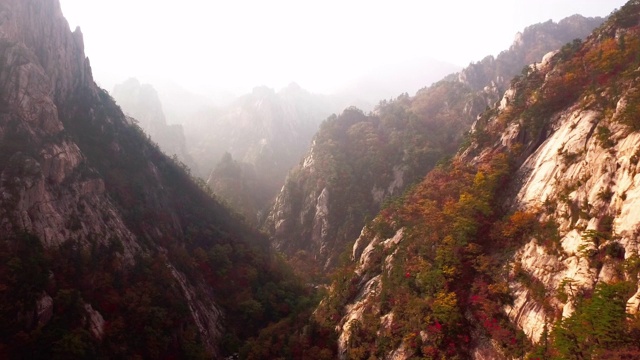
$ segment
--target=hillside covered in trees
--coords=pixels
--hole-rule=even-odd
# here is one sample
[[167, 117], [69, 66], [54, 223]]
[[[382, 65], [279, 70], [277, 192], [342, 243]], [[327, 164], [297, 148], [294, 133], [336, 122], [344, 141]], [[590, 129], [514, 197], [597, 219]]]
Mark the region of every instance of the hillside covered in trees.
[[56, 0], [3, 0], [0, 4], [0, 216], [0, 358], [54, 358], [58, 359], [135, 358], [218, 358], [237, 352], [243, 342], [269, 323], [296, 313], [308, 300], [309, 292], [272, 250], [266, 238], [208, 195], [202, 182], [192, 179], [181, 165], [162, 153], [134, 122], [130, 121], [107, 93], [95, 85], [79, 29], [72, 34]]
[[471, 141], [465, 134], [480, 113], [499, 101], [508, 84], [505, 80], [519, 74], [531, 58], [541, 60], [546, 53], [577, 37], [585, 38], [602, 20], [574, 16], [556, 23], [549, 22], [528, 27], [520, 34], [511, 48], [501, 53], [496, 59], [489, 57], [420, 91], [413, 97], [403, 93], [395, 99], [381, 101], [371, 115], [354, 108], [347, 109], [339, 116], [331, 116], [321, 126], [306, 157], [290, 173], [267, 219], [264, 227], [271, 236], [276, 248], [291, 257], [316, 260], [315, 267], [330, 269], [336, 265], [340, 254], [359, 234], [367, 219], [371, 219], [388, 199], [399, 196], [410, 186], [418, 182], [440, 161], [454, 154], [462, 143]]
[[640, 1], [630, 1], [584, 41], [575, 40], [537, 64], [529, 66], [515, 79], [501, 102], [482, 114], [475, 123], [468, 142], [452, 160], [440, 164], [416, 187], [386, 206], [364, 229], [354, 245], [350, 259], [338, 268], [329, 292], [314, 314], [318, 322], [338, 329], [338, 357], [354, 359], [375, 358], [609, 359], [633, 359], [640, 355], [640, 321], [638, 317], [638, 234], [636, 170], [638, 147], [636, 92], [639, 77]]
[[[202, 140], [196, 145], [207, 155], [197, 159], [213, 169], [206, 184], [178, 159], [167, 156], [131, 116], [126, 116], [110, 95], [95, 84], [80, 30], [70, 31], [57, 0], [0, 0], [0, 358], [104, 359], [119, 358], [236, 359], [634, 359], [640, 357], [639, 219], [640, 179], [637, 175], [640, 152], [640, 0], [631, 0], [606, 20], [573, 17], [527, 27], [508, 51], [482, 60], [414, 94], [381, 101], [370, 114], [353, 107], [327, 118], [312, 135], [326, 102], [294, 85], [279, 93], [263, 87], [231, 104], [225, 114], [208, 122], [228, 137], [218, 143], [199, 127], [185, 134]], [[310, 150], [289, 174], [264, 224], [267, 235], [258, 229], [259, 216], [313, 135]], [[152, 90], [142, 96], [141, 115], [152, 109], [149, 121], [163, 120], [157, 97]], [[248, 221], [227, 207], [219, 198], [241, 209]], [[132, 94], [145, 90], [132, 83]]]

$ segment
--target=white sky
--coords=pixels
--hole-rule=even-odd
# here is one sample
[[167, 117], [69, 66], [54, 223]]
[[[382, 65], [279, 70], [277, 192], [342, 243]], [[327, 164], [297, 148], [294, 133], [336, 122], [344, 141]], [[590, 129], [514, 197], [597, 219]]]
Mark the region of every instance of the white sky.
[[408, 59], [429, 57], [463, 66], [509, 47], [516, 33], [528, 25], [550, 19], [557, 20], [576, 13], [588, 16], [605, 16], [624, 4], [625, 0], [393, 0], [176, 0], [59, 0], [72, 29], [79, 25], [84, 33], [85, 50], [91, 61], [96, 80], [109, 90], [113, 84], [132, 76], [148, 82], [173, 81], [195, 91], [227, 90], [241, 94], [258, 85], [265, 85], [278, 89], [293, 81], [314, 92], [329, 92], [361, 74], [385, 64], [402, 62]]

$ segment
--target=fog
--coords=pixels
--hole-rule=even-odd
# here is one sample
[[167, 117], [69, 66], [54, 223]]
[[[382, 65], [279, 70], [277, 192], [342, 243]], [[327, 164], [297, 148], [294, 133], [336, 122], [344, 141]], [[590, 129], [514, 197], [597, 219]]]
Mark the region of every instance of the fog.
[[150, 83], [173, 82], [195, 92], [209, 95], [222, 92], [242, 94], [261, 84], [277, 89], [293, 81], [312, 92], [329, 93], [347, 88], [367, 74], [375, 74], [377, 70], [398, 64], [435, 61], [461, 67], [508, 48], [516, 33], [528, 25], [550, 19], [557, 20], [576, 13], [586, 16], [606, 16], [627, 1], [623, 0], [561, 0], [415, 1], [339, 0], [305, 1], [276, 0], [270, 1], [243, 0], [225, 1], [185, 0], [177, 1], [139, 0], [59, 0], [72, 29], [79, 25], [84, 33], [85, 45], [97, 82], [109, 91], [114, 84], [133, 76]]

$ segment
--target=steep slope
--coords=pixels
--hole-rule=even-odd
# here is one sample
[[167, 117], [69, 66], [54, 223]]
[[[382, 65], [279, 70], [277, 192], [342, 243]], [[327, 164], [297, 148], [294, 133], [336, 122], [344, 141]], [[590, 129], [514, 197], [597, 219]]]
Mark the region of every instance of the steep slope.
[[365, 115], [353, 109], [349, 109], [339, 117], [331, 117], [323, 124], [303, 162], [291, 172], [265, 224], [275, 246], [290, 256], [298, 255], [315, 257], [320, 267], [330, 268], [335, 265], [339, 255], [350, 242], [357, 237], [367, 218], [375, 214], [387, 198], [400, 195], [410, 185], [418, 181], [442, 158], [453, 154], [464, 139], [463, 134], [481, 112], [499, 100], [504, 89], [502, 77], [513, 77], [528, 63], [520, 62], [532, 58], [541, 59], [547, 49], [565, 38], [578, 34], [584, 36], [602, 20], [575, 16], [558, 24], [550, 22], [527, 28], [510, 49], [499, 56], [497, 61], [487, 59], [420, 91], [413, 98], [405, 94], [392, 101], [382, 101], [372, 115]]
[[340, 358], [365, 358], [372, 356], [391, 359], [426, 358], [473, 358], [477, 359], [526, 358], [591, 359], [595, 358], [630, 359], [640, 357], [640, 326], [638, 292], [638, 178], [635, 173], [638, 157], [640, 54], [640, 0], [627, 3], [585, 41], [576, 40], [530, 67], [512, 82], [501, 103], [486, 112], [475, 122], [469, 144], [450, 163], [437, 167], [413, 191], [384, 210], [364, 228], [353, 248], [352, 261], [340, 268], [329, 293], [315, 314], [327, 326], [338, 325]]
[[417, 95], [415, 99], [403, 96], [388, 104], [381, 104], [376, 114], [366, 115], [356, 108], [347, 109], [338, 117], [332, 117], [325, 121], [315, 138], [309, 154], [299, 168], [292, 170], [265, 225], [272, 235], [274, 243], [279, 250], [291, 255], [302, 251], [316, 258], [320, 267], [328, 268], [333, 267], [348, 241], [357, 237], [366, 217], [380, 207], [386, 198], [400, 195], [407, 185], [419, 180], [440, 158], [455, 151], [455, 145], [460, 141], [463, 128], [472, 121], [476, 113], [487, 106], [487, 101], [480, 95], [469, 94], [461, 83], [443, 82]]
[[210, 197], [179, 166], [161, 152], [135, 124], [131, 124], [109, 95], [94, 84], [80, 31], [70, 32], [57, 0], [1, 0], [0, 13], [0, 358], [147, 358], [174, 357], [209, 358], [236, 351], [242, 340], [254, 334], [259, 328], [292, 312], [304, 290], [272, 254], [265, 237], [248, 227]]
[[133, 117], [144, 132], [148, 134], [152, 141], [156, 142], [162, 151], [169, 156], [175, 156], [184, 163], [196, 174], [197, 170], [195, 162], [187, 152], [186, 143], [183, 127], [177, 124], [168, 125], [159, 96], [155, 89], [150, 84], [141, 84], [136, 78], [131, 78], [123, 83], [116, 85], [111, 94], [118, 104], [128, 116]]

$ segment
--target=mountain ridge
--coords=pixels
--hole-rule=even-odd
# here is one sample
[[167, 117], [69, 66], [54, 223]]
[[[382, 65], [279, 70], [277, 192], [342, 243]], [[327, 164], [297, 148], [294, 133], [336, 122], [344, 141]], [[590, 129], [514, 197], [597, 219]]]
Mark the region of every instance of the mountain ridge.
[[[410, 185], [419, 181], [443, 157], [453, 155], [464, 140], [465, 132], [480, 113], [500, 100], [507, 79], [517, 74], [528, 64], [521, 61], [528, 56], [540, 59], [556, 44], [564, 44], [565, 37], [572, 40], [575, 33], [582, 31], [582, 36], [587, 36], [589, 29], [602, 22], [600, 18], [592, 19], [576, 16], [560, 25], [552, 22], [527, 27], [522, 41], [516, 43], [496, 60], [491, 56], [418, 92], [412, 97], [405, 93], [390, 101], [382, 100], [375, 111], [367, 115], [357, 115], [355, 109], [347, 109], [340, 117], [330, 117], [322, 125], [307, 156], [289, 175], [285, 186], [279, 195], [264, 226], [277, 248], [292, 257], [301, 250], [316, 258], [320, 267], [332, 268], [346, 245], [357, 237], [365, 223], [365, 218], [373, 216], [387, 198], [400, 195]], [[475, 73], [490, 74], [482, 77], [482, 83], [470, 80]], [[324, 152], [323, 161], [312, 161], [320, 152]], [[528, 43], [531, 53], [523, 50], [524, 43]], [[340, 176], [342, 183], [330, 181]], [[575, 32], [575, 22], [582, 24]]]
[[511, 83], [501, 102], [484, 112], [475, 122], [468, 142], [452, 160], [433, 169], [424, 181], [398, 201], [389, 205], [365, 226], [353, 248], [351, 260], [339, 269], [329, 291], [316, 312], [317, 320], [338, 328], [339, 358], [365, 358], [372, 356], [394, 359], [455, 357], [480, 359], [547, 358], [636, 358], [638, 354], [638, 234], [636, 165], [638, 151], [637, 94], [640, 36], [640, 2], [631, 0], [584, 41], [577, 40], [523, 70]]

